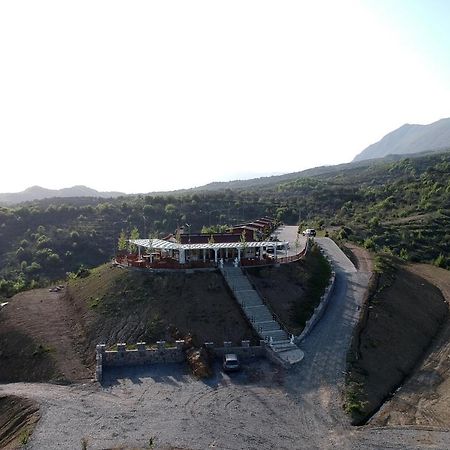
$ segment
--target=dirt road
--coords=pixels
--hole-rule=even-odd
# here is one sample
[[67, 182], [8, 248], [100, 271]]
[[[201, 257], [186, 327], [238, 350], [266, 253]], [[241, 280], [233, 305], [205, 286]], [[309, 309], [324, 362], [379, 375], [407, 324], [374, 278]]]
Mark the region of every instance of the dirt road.
[[170, 445], [187, 449], [202, 449], [213, 448], [234, 450], [249, 449], [444, 449], [450, 448], [450, 432], [439, 429], [384, 427], [351, 427], [341, 408], [341, 392], [344, 380], [345, 356], [369, 276], [368, 272], [357, 272], [353, 265], [331, 240], [325, 238], [317, 240], [335, 262], [337, 281], [335, 292], [325, 315], [304, 343], [305, 358], [299, 366], [286, 373], [265, 361], [258, 361], [246, 366], [243, 373], [229, 377], [216, 368], [215, 377], [207, 382], [198, 381], [189, 376], [183, 366], [177, 365], [109, 372], [108, 381], [101, 387], [94, 383], [66, 386], [21, 383], [0, 386], [0, 392], [31, 397], [41, 404], [42, 417], [27, 448], [32, 449], [81, 449], [81, 439], [87, 439], [89, 449], [101, 449], [122, 446], [146, 447], [152, 437], [158, 448], [166, 448]]

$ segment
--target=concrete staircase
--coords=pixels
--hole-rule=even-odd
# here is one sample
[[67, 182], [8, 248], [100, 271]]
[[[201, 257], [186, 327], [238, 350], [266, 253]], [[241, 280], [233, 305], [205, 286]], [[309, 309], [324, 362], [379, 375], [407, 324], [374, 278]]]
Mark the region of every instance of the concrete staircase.
[[244, 312], [256, 331], [268, 344], [277, 355], [282, 360], [291, 364], [298, 362], [303, 358], [303, 353], [290, 339], [288, 335], [282, 328], [263, 301], [248, 279], [242, 271], [240, 267], [223, 267], [221, 271], [226, 281]]

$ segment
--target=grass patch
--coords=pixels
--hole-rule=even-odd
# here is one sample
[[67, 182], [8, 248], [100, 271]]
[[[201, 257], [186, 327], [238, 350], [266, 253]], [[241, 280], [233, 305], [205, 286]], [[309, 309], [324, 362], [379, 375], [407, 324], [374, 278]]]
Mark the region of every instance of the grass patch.
[[94, 309], [98, 307], [101, 303], [101, 298], [99, 297], [90, 297], [88, 301], [88, 306], [90, 309]]
[[347, 386], [345, 394], [345, 402], [343, 406], [345, 412], [352, 416], [353, 421], [357, 422], [360, 421], [363, 415], [365, 406], [367, 405], [367, 401], [364, 400], [363, 384], [355, 381], [350, 381]]
[[25, 445], [28, 443], [31, 433], [32, 432], [28, 429], [26, 429], [21, 432], [19, 436], [19, 441], [21, 445]]
[[56, 352], [55, 351], [55, 349], [53, 347], [41, 344], [38, 344], [33, 351], [32, 355], [35, 357], [41, 357], [48, 354]]

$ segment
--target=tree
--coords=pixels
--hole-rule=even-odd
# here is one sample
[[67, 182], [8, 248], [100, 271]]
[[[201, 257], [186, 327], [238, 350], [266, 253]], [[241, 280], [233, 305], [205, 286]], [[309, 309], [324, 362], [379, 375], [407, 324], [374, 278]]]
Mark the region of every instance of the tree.
[[127, 249], [128, 243], [126, 235], [123, 229], [121, 232], [118, 241], [118, 249], [119, 251], [123, 251]]
[[242, 257], [245, 257], [247, 246], [248, 248], [247, 244], [245, 230], [243, 230], [241, 235], [240, 237], [240, 241], [242, 244]]
[[[139, 239], [139, 231], [137, 227], [135, 227], [131, 230], [130, 237], [130, 241], [136, 240]], [[130, 247], [130, 252], [132, 253], [136, 252], [137, 248], [138, 247], [134, 244], [131, 244]]]

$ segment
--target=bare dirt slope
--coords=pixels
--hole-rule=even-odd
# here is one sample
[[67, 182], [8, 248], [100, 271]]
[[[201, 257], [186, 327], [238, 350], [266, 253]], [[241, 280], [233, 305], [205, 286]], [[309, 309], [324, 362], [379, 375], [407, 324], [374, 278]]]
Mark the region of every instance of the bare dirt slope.
[[219, 344], [226, 340], [237, 344], [244, 339], [259, 340], [218, 273], [207, 273], [181, 274], [177, 273], [155, 274], [127, 270], [105, 265], [93, 270], [86, 278], [69, 280], [67, 287], [60, 292], [50, 292], [46, 289], [31, 290], [17, 295], [0, 311], [0, 382], [31, 381], [60, 381], [79, 382], [92, 378], [95, 345], [102, 342], [111, 345], [121, 342], [132, 344], [143, 340], [151, 344], [160, 339], [174, 340], [192, 334], [196, 345], [200, 345], [207, 341], [213, 341]]
[[21, 398], [14, 396], [0, 396], [0, 448], [6, 450], [11, 450], [20, 448], [27, 443], [36, 423], [39, 419], [38, 405], [35, 402], [26, 398]]
[[133, 344], [142, 340], [152, 344], [161, 339], [173, 341], [191, 334], [196, 345], [201, 345], [208, 340], [220, 344], [228, 340], [240, 345], [242, 339], [259, 340], [236, 301], [229, 292], [221, 275], [215, 272], [177, 273], [154, 273], [128, 270], [104, 265], [92, 271], [87, 278], [69, 281], [66, 294], [67, 299], [83, 312], [85, 333], [87, 337], [86, 356], [94, 354], [94, 345], [101, 342], [110, 345], [122, 342]]
[[404, 380], [405, 376], [411, 372], [426, 350], [447, 316], [447, 306], [440, 291], [432, 284], [401, 267], [397, 269], [392, 268], [392, 273], [381, 275], [375, 294], [370, 297], [367, 318], [361, 332], [354, 339], [359, 339], [352, 357], [350, 380], [350, 394], [346, 404], [357, 422], [373, 414], [385, 400]]
[[[442, 328], [425, 357], [422, 363], [392, 399], [380, 411], [370, 422], [374, 425], [417, 425], [439, 427], [450, 427], [450, 321], [448, 317]], [[450, 275], [449, 271], [428, 265], [418, 264], [407, 267], [411, 272], [420, 276], [432, 283], [440, 289], [447, 302], [450, 303]]]
[[354, 258], [354, 263], [358, 270], [364, 273], [373, 273], [373, 259], [371, 254], [364, 248], [356, 245], [350, 242], [346, 242], [345, 246], [350, 250]]
[[20, 380], [35, 381], [61, 380], [75, 381], [88, 379], [92, 376], [82, 362], [79, 354], [76, 350], [76, 342], [81, 333], [75, 311], [62, 293], [50, 292], [46, 289], [38, 289], [17, 294], [0, 313], [1, 328], [0, 337], [1, 350], [0, 357], [0, 380], [4, 382]]

